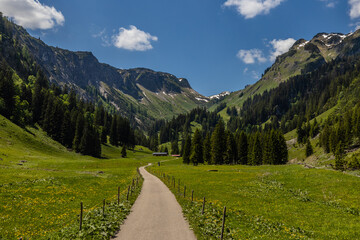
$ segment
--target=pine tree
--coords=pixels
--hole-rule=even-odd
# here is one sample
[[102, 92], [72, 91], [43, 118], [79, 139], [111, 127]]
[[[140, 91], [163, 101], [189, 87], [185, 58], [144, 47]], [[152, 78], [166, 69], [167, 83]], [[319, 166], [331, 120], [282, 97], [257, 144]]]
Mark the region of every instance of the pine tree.
[[171, 152], [174, 156], [175, 155], [179, 154], [179, 151], [178, 140], [176, 140], [172, 142], [171, 145]]
[[248, 164], [248, 138], [246, 134], [242, 131], [240, 134], [238, 142], [238, 146], [237, 151], [238, 149], [238, 154], [239, 162], [244, 165]]
[[208, 131], [207, 133], [203, 143], [203, 156], [204, 162], [208, 164], [212, 164], [211, 157], [211, 143], [210, 134]]
[[251, 165], [261, 165], [263, 161], [262, 160], [262, 146], [261, 141], [260, 134], [258, 131], [253, 137], [252, 145], [250, 145], [251, 149], [251, 155], [249, 163]]
[[310, 141], [308, 140], [310, 139], [307, 139], [306, 146], [306, 157], [308, 157], [312, 155], [313, 153], [313, 148]]
[[75, 152], [80, 152], [80, 145], [81, 139], [83, 135], [84, 126], [85, 120], [83, 114], [79, 113], [77, 117], [76, 123], [76, 127], [75, 134], [73, 142], [73, 147], [72, 147]]
[[15, 86], [12, 78], [12, 74], [11, 70], [7, 65], [5, 61], [3, 60], [0, 65], [0, 102], [3, 101], [3, 107], [0, 106], [0, 114], [4, 115], [5, 117], [10, 119], [10, 118], [13, 114], [15, 107]]
[[127, 156], [126, 146], [125, 144], [122, 148], [121, 154], [122, 156], [122, 158], [126, 158]]
[[274, 164], [275, 159], [274, 154], [274, 144], [276, 144], [277, 139], [274, 135], [274, 130], [271, 130], [271, 132], [264, 133], [262, 134], [263, 138], [263, 164]]
[[115, 116], [113, 116], [110, 129], [110, 144], [114, 145], [115, 146], [119, 146], [118, 139], [117, 121], [117, 117]]
[[183, 153], [183, 163], [188, 164], [190, 163], [191, 145], [191, 139], [190, 135], [187, 135], [185, 142]]
[[211, 141], [211, 149], [212, 163], [217, 164], [223, 164], [224, 162], [224, 154], [226, 149], [225, 146], [225, 142], [224, 135], [225, 137], [224, 123], [221, 121], [219, 121], [219, 122], [216, 126], [213, 133], [212, 132]]
[[200, 132], [199, 129], [196, 129], [191, 143], [192, 143], [192, 147], [190, 160], [193, 164], [195, 166], [199, 164], [197, 163], [202, 163], [204, 162], [203, 157], [203, 146], [202, 137]]
[[340, 141], [337, 146], [336, 148], [335, 157], [335, 168], [338, 170], [344, 170], [344, 160], [343, 162], [344, 148], [342, 142]]
[[64, 114], [64, 115], [61, 128], [61, 133], [60, 142], [65, 146], [69, 149], [72, 145], [73, 140], [74, 136], [74, 131], [73, 126], [71, 122], [70, 112], [68, 111], [67, 110]]
[[91, 130], [88, 122], [86, 120], [85, 123], [83, 130], [83, 134], [81, 138], [79, 148], [79, 152], [85, 155], [91, 155], [92, 150], [91, 147]]
[[237, 151], [236, 144], [234, 136], [231, 132], [227, 132], [226, 149], [225, 160], [225, 164], [236, 164], [237, 155]]
[[286, 141], [284, 136], [281, 131], [282, 130], [278, 130], [274, 133], [277, 135], [277, 144], [273, 147], [276, 151], [277, 150], [275, 155], [276, 157], [275, 164], [286, 164], [288, 161], [288, 151]]

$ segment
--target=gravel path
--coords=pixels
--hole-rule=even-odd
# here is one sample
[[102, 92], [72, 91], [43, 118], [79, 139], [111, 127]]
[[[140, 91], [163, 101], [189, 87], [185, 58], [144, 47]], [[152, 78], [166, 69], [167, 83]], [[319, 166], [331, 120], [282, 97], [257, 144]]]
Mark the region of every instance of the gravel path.
[[182, 215], [182, 210], [175, 197], [161, 180], [146, 171], [144, 167], [140, 167], [140, 172], [144, 178], [144, 181], [141, 193], [133, 206], [132, 211], [121, 227], [120, 231], [115, 238], [117, 240], [177, 240], [197, 240], [192, 230], [190, 230], [189, 225]]

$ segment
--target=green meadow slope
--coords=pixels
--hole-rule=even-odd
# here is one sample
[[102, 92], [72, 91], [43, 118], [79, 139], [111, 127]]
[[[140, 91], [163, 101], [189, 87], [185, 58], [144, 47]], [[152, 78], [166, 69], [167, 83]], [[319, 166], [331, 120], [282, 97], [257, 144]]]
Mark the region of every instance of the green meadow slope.
[[43, 131], [33, 128], [23, 129], [13, 124], [4, 117], [0, 116], [0, 229], [0, 239], [18, 239], [22, 236], [32, 239], [37, 239], [77, 223], [80, 201], [84, 202], [85, 213], [92, 209], [100, 207], [103, 199], [114, 200], [119, 186], [122, 195], [126, 194], [126, 189], [136, 174], [136, 168], [158, 159], [153, 158], [148, 150], [137, 146], [134, 151], [128, 151], [128, 158], [121, 158], [121, 149], [106, 145], [102, 145], [103, 159], [98, 159], [80, 155], [69, 151], [58, 143], [48, 138]]
[[[162, 178], [174, 192], [183, 207], [185, 214], [199, 239], [219, 239], [221, 230], [222, 214], [223, 207], [227, 206], [227, 217], [225, 227], [225, 239], [358, 239], [360, 205], [358, 198], [360, 191], [360, 178], [337, 171], [322, 169], [307, 169], [300, 165], [266, 166], [214, 166], [204, 165], [194, 166], [182, 164], [181, 160], [163, 163], [161, 167], [155, 166], [150, 168], [157, 176], [169, 176], [169, 178]], [[201, 216], [202, 198], [206, 196], [205, 214]], [[192, 189], [194, 192], [194, 203], [190, 202]], [[186, 185], [186, 199], [182, 196]], [[172, 180], [174, 176], [176, 184], [175, 189]], [[178, 191], [178, 181], [180, 181], [180, 195]]]

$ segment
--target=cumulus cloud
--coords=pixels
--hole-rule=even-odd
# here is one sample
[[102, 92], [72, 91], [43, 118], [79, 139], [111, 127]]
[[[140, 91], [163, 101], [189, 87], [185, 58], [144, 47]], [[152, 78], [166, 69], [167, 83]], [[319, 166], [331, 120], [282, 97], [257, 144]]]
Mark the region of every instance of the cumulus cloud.
[[261, 50], [257, 49], [252, 49], [248, 50], [239, 50], [238, 54], [237, 52], [237, 57], [242, 60], [245, 64], [253, 64], [257, 62], [262, 63], [267, 61], [267, 59], [263, 56], [263, 52]]
[[260, 14], [267, 14], [271, 11], [270, 10], [276, 7], [286, 0], [227, 0], [224, 4], [225, 7], [234, 7], [237, 9], [238, 13], [245, 17], [245, 19], [250, 19]]
[[349, 0], [348, 2], [350, 6], [350, 10], [349, 14], [352, 19], [354, 19], [360, 17], [360, 0]]
[[41, 4], [38, 0], [0, 0], [0, 6], [1, 12], [6, 16], [10, 17], [15, 23], [27, 28], [34, 30], [36, 29], [40, 29], [44, 30], [53, 28], [57, 25], [64, 25], [65, 19], [62, 13], [54, 8], [46, 5]]
[[270, 61], [275, 61], [277, 56], [281, 55], [287, 52], [293, 45], [296, 41], [296, 40], [292, 38], [281, 40], [280, 38], [279, 40], [275, 39], [271, 41], [270, 42], [271, 45], [273, 49], [271, 52], [270, 59]]
[[123, 27], [119, 29], [119, 33], [115, 35], [112, 37], [113, 43], [115, 47], [124, 49], [132, 51], [144, 51], [148, 50], [153, 49], [153, 46], [151, 45], [151, 41], [157, 41], [158, 39], [159, 38], [136, 28], [135, 26], [131, 25], [129, 29], [123, 28]]

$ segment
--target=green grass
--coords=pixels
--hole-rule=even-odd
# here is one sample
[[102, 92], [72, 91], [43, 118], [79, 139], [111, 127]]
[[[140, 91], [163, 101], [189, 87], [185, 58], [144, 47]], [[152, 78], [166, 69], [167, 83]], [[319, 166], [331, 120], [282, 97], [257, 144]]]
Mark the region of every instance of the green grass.
[[[175, 177], [176, 181], [181, 180], [181, 193], [185, 184], [189, 192], [193, 189], [195, 193], [196, 203], [192, 205], [178, 196], [185, 213], [196, 233], [199, 239], [209, 239], [219, 237], [208, 229], [207, 224], [216, 223], [213, 227], [219, 230], [219, 225], [221, 221], [221, 213], [223, 206], [227, 206], [228, 210], [227, 229], [226, 233], [227, 238], [233, 239], [358, 239], [360, 201], [358, 201], [360, 193], [360, 178], [335, 171], [323, 169], [307, 169], [298, 165], [270, 166], [213, 166], [203, 165], [195, 167], [181, 164], [181, 160], [166, 162], [159, 167], [153, 165], [152, 170], [160, 176], [160, 172]], [[211, 206], [211, 211], [203, 216], [199, 215], [201, 202], [204, 195]], [[177, 187], [172, 191], [177, 192]], [[218, 170], [216, 172], [208, 170]]]
[[135, 151], [128, 151], [128, 158], [121, 158], [121, 149], [110, 146], [102, 146], [104, 159], [97, 159], [67, 151], [63, 146], [47, 137], [45, 133], [34, 128], [29, 128], [25, 131], [4, 118], [0, 116], [0, 227], [0, 239], [17, 239], [22, 236], [32, 239], [36, 239], [76, 223], [78, 218], [80, 202], [84, 203], [85, 213], [100, 206], [104, 198], [108, 200], [114, 199], [117, 193], [117, 187], [121, 188], [121, 193], [125, 194], [127, 188], [136, 174], [136, 168], [150, 162], [158, 161], [158, 158], [152, 157], [149, 150], [141, 147], [136, 147]]

